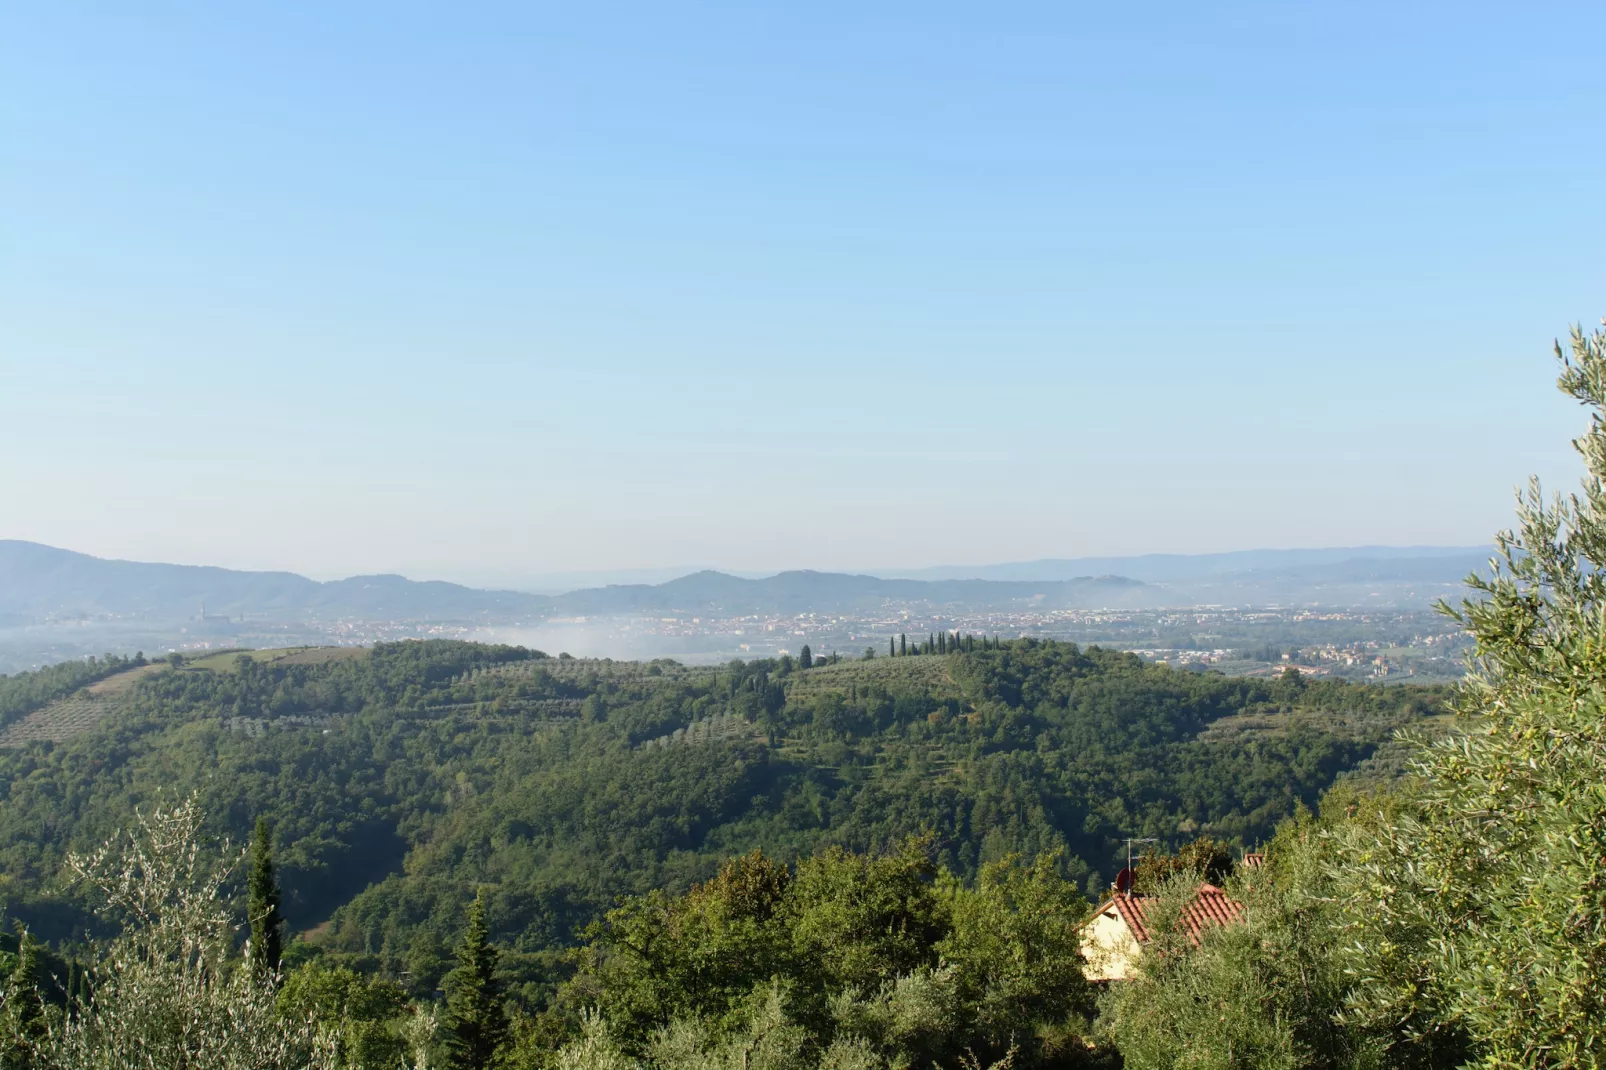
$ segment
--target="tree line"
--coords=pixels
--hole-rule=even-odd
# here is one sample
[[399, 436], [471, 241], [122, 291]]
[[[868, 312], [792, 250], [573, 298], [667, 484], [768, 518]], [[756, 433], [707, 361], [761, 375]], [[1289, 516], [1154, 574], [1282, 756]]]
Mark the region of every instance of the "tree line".
[[[996, 637], [978, 636], [974, 634], [942, 631], [929, 633], [924, 641], [917, 639], [912, 647], [905, 632], [888, 639], [888, 657], [929, 655], [942, 655], [980, 650], [997, 649], [1002, 641]], [[866, 657], [873, 657], [875, 648], [867, 648]]]

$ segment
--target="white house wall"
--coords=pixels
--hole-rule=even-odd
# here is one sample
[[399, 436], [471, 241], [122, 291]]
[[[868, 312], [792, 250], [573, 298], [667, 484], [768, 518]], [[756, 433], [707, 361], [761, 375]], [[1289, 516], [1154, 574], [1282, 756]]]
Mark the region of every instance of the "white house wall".
[[1083, 926], [1081, 936], [1083, 957], [1087, 961], [1086, 976], [1090, 981], [1113, 981], [1127, 979], [1135, 971], [1137, 960], [1141, 953], [1140, 945], [1112, 905]]

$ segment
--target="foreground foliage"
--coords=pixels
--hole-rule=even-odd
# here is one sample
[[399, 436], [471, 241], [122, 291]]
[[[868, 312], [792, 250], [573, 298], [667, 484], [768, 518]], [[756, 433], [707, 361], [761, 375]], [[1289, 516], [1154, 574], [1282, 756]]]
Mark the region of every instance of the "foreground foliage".
[[98, 891], [104, 908], [128, 923], [95, 969], [92, 994], [47, 1010], [38, 996], [36, 975], [32, 992], [19, 985], [7, 991], [5, 1012], [15, 1026], [1, 1041], [10, 1065], [41, 1070], [188, 1070], [336, 1070], [336, 1047], [310, 1017], [280, 1014], [271, 983], [236, 954], [232, 925], [221, 896], [229, 871], [211, 867], [203, 857], [199, 840], [200, 812], [193, 802], [140, 818], [135, 830], [90, 854], [69, 859], [71, 873]]
[[1561, 389], [1590, 409], [1589, 428], [1575, 443], [1588, 471], [1580, 494], [1546, 503], [1535, 483], [1520, 501], [1518, 528], [1500, 535], [1490, 575], [1470, 580], [1478, 596], [1454, 610], [1475, 641], [1475, 670], [1455, 697], [1463, 732], [1416, 748], [1413, 777], [1389, 791], [1371, 795], [1337, 791], [1326, 800], [1320, 820], [1304, 817], [1283, 829], [1270, 849], [1274, 867], [1242, 892], [1249, 904], [1247, 925], [1207, 934], [1198, 952], [1148, 956], [1142, 980], [1110, 994], [1103, 1023], [1131, 1067], [1503, 1067], [1596, 1068], [1606, 1064], [1606, 501], [1606, 332], [1575, 332], [1562, 362]]
[[[189, 1070], [273, 1070], [439, 1066], [452, 1069], [630, 1066], [671, 1070], [726, 1066], [884, 1068], [937, 1065], [1067, 1065], [1086, 1062], [1084, 1010], [1088, 1010], [1075, 927], [1086, 906], [1048, 857], [1028, 868], [1011, 859], [989, 865], [975, 889], [935, 870], [925, 842], [910, 842], [896, 855], [866, 858], [835, 849], [792, 870], [756, 854], [730, 862], [715, 879], [672, 901], [658, 894], [625, 903], [596, 928], [582, 971], [542, 1022], [524, 1018], [513, 1032], [481, 899], [476, 899], [448, 986], [444, 1016], [432, 1001], [410, 1002], [400, 986], [315, 960], [281, 975], [251, 943], [237, 947], [225, 892], [230, 872], [205, 863], [199, 808], [193, 800], [139, 818], [135, 830], [68, 864], [125, 926], [93, 968], [93, 990], [46, 1002], [32, 943], [24, 938], [0, 1004], [0, 1065], [31, 1070], [150, 1067]], [[257, 851], [252, 885], [272, 864]]]
[[1575, 443], [1588, 471], [1580, 494], [1547, 505], [1535, 481], [1520, 504], [1518, 529], [1498, 536], [1500, 559], [1492, 576], [1473, 581], [1483, 597], [1458, 611], [1476, 642], [1477, 670], [1457, 699], [1461, 712], [1480, 718], [1482, 729], [1425, 749], [1413, 806], [1353, 849], [1359, 883], [1348, 902], [1359, 938], [1348, 957], [1362, 978], [1353, 1013], [1362, 1021], [1426, 1019], [1466, 1037], [1478, 1065], [1599, 1066], [1606, 1058], [1606, 574], [1606, 331], [1574, 332], [1570, 355], [1562, 355], [1561, 389], [1591, 410], [1589, 430]]
[[656, 893], [629, 901], [609, 914], [582, 954], [582, 972], [562, 994], [560, 1006], [605, 1008], [610, 1042], [632, 1056], [649, 1056], [671, 1036], [698, 1036], [701, 1047], [736, 1042], [784, 1019], [801, 1050], [817, 1055], [846, 1044], [876, 1065], [956, 1065], [960, 1058], [1014, 1059], [1017, 1065], [1061, 1064], [1081, 1050], [1092, 996], [1083, 980], [1077, 928], [1088, 908], [1075, 886], [1058, 875], [1056, 858], [1044, 855], [1029, 867], [1012, 858], [988, 864], [972, 888], [932, 865], [929, 841], [914, 840], [887, 857], [860, 856], [834, 848], [800, 864], [794, 872], [757, 852], [728, 863], [716, 878], [675, 899]]

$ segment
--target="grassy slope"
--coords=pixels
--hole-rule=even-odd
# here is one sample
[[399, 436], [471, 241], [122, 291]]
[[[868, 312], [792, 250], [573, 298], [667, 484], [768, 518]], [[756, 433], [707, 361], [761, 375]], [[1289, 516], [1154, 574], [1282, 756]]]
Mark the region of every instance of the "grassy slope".
[[361, 656], [368, 652], [362, 647], [299, 647], [223, 651], [186, 662], [188, 668], [215, 671], [232, 671], [240, 658], [249, 658], [261, 664], [317, 664], [342, 658]]

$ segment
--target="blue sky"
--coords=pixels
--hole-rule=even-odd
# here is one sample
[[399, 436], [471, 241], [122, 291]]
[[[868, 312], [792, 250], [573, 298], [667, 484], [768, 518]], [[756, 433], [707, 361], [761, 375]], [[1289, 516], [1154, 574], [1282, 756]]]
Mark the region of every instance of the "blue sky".
[[1578, 472], [1567, 445], [1583, 417], [1554, 392], [1548, 343], [1571, 323], [1606, 316], [1606, 97], [1597, 64], [1606, 11], [1600, 4], [1073, 5], [73, 4], [14, 4], [0, 38], [0, 192], [9, 208], [0, 254], [0, 533], [115, 556], [343, 574], [383, 570], [480, 581], [537, 573], [666, 566], [867, 568], [1105, 554], [1371, 543], [1478, 543], [1509, 521], [1512, 487], [1533, 471], [1562, 486]]

